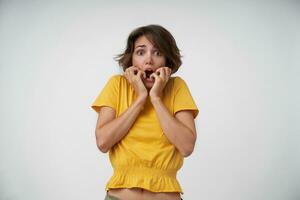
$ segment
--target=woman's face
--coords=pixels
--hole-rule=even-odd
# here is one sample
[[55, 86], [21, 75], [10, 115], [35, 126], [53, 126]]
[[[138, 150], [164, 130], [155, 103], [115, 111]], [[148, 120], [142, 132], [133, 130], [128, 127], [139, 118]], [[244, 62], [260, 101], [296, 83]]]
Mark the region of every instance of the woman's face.
[[136, 39], [134, 46], [134, 51], [132, 57], [132, 65], [139, 68], [142, 71], [146, 73], [148, 78], [143, 78], [143, 81], [146, 87], [146, 88], [150, 88], [154, 85], [154, 80], [148, 77], [148, 75], [154, 72], [159, 68], [165, 66], [166, 59], [165, 58], [155, 46], [144, 36], [140, 36], [140, 37]]

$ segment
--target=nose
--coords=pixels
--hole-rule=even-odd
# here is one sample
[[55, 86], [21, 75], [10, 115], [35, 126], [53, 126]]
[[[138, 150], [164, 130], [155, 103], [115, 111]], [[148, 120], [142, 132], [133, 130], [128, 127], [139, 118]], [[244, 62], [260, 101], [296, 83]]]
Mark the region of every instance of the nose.
[[153, 64], [153, 60], [151, 52], [148, 52], [146, 55], [145, 62], [146, 66], [148, 63], [148, 65], [152, 65]]

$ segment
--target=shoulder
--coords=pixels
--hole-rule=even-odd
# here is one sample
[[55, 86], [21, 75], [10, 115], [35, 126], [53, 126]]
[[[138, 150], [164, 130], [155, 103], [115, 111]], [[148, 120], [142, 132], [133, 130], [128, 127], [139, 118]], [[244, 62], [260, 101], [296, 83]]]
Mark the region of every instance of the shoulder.
[[108, 82], [115, 84], [119, 84], [118, 83], [126, 81], [126, 79], [123, 75], [119, 74], [115, 74], [113, 75], [109, 78]]
[[112, 75], [109, 79], [109, 81], [120, 81], [122, 77], [123, 76], [119, 74], [116, 74]]
[[171, 79], [174, 85], [174, 88], [179, 88], [183, 86], [186, 86], [186, 83], [184, 79], [179, 76], [173, 76], [175, 77], [171, 77]]
[[129, 83], [125, 77], [126, 76], [124, 76], [120, 74], [115, 74], [110, 77], [108, 81], [108, 85], [113, 86], [111, 87], [117, 88], [122, 90], [125, 89], [129, 89], [127, 88], [131, 87]]

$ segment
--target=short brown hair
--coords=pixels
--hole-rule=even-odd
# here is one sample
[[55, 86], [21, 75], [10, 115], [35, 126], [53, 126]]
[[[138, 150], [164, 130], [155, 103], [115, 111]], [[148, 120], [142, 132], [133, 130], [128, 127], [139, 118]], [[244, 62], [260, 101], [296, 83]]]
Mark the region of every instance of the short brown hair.
[[154, 44], [166, 59], [166, 66], [171, 68], [174, 74], [182, 64], [181, 58], [180, 51], [177, 46], [174, 38], [168, 30], [161, 26], [154, 24], [145, 26], [139, 27], [133, 30], [130, 34], [127, 40], [127, 44], [126, 48], [124, 52], [116, 56], [115, 59], [123, 69], [124, 72], [128, 67], [132, 66], [132, 55], [134, 51], [134, 44], [137, 39], [141, 36], [145, 36], [150, 42]]

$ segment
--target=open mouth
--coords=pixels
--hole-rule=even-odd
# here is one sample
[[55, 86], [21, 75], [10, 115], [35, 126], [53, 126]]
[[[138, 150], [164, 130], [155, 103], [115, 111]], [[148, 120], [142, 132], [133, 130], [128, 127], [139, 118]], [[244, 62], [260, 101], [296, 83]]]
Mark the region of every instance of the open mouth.
[[150, 69], [149, 70], [145, 70], [146, 79], [149, 79], [151, 75], [154, 71]]

